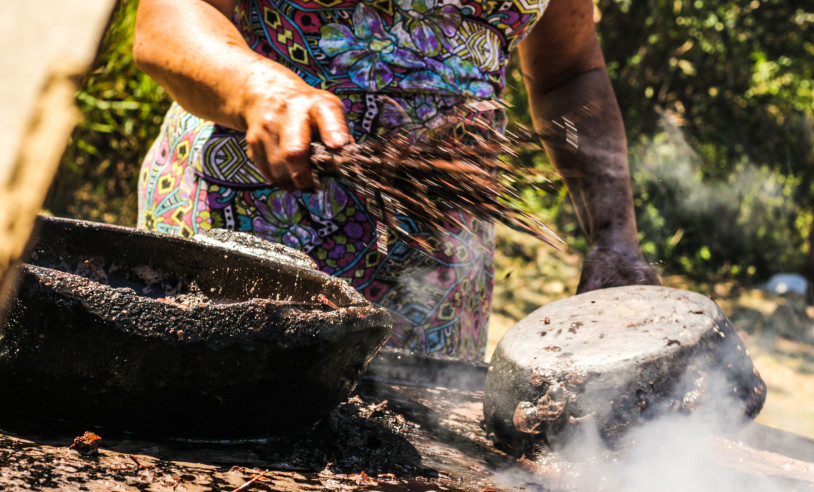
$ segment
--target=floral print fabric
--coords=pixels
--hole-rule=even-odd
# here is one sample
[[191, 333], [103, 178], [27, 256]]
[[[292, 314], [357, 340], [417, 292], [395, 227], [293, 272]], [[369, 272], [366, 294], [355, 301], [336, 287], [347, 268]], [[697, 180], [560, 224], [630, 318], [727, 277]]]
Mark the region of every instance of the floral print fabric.
[[[529, 31], [545, 10], [549, 0], [241, 0], [236, 21], [252, 49], [292, 69], [312, 85], [334, 92], [344, 101], [354, 136], [360, 141], [370, 135], [385, 135], [393, 131], [394, 127], [381, 125], [380, 114], [393, 96], [424, 97], [423, 109], [431, 113], [443, 112], [472, 120], [479, 117], [500, 124], [503, 115], [493, 110], [479, 115], [467, 102], [495, 98], [505, 87], [505, 67], [509, 52]], [[440, 138], [479, 130], [471, 128], [456, 128], [459, 122], [448, 122], [423, 135]], [[401, 125], [413, 125], [427, 118], [417, 114], [418, 119], [401, 120]]]
[[[307, 252], [325, 272], [345, 279], [373, 302], [389, 309], [394, 319], [394, 333], [389, 345], [425, 352], [438, 352], [467, 359], [483, 359], [492, 287], [493, 228], [455, 211], [449, 211], [468, 228], [462, 231], [451, 224], [442, 231], [426, 231], [405, 216], [395, 216], [404, 235], [388, 229], [386, 251], [378, 245], [386, 219], [372, 194], [329, 179], [317, 193], [290, 193], [267, 185], [246, 153], [245, 134], [197, 118], [174, 104], [167, 115], [160, 135], [144, 160], [139, 185], [139, 227], [188, 237], [200, 229], [223, 228], [248, 232]], [[531, 28], [547, 6], [547, 0], [241, 0], [234, 19], [251, 49], [290, 68], [310, 84], [335, 93], [344, 103], [348, 124], [357, 141], [399, 133], [417, 141], [451, 139], [465, 145], [469, 137], [503, 128], [504, 114], [474, 103], [496, 99], [505, 86], [504, 71], [509, 51]], [[432, 252], [423, 251], [412, 239], [418, 237], [433, 246]]]

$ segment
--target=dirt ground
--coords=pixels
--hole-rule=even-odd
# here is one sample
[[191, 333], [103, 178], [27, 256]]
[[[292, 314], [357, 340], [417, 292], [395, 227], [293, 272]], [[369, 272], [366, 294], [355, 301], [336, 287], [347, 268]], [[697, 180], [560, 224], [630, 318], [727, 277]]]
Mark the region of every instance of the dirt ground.
[[[814, 307], [806, 306], [802, 295], [773, 295], [750, 286], [738, 285], [732, 282], [715, 284], [694, 284], [681, 277], [661, 274], [664, 285], [699, 292], [712, 297], [721, 307], [742, 335], [755, 364], [768, 386], [769, 390], [765, 406], [756, 421], [766, 425], [814, 438]], [[501, 228], [498, 233], [499, 248], [495, 260], [495, 290], [487, 350], [487, 361], [503, 334], [518, 321], [542, 305], [573, 295], [579, 278], [580, 257], [576, 254], [557, 251], [545, 245], [532, 243], [518, 233]], [[510, 257], [500, 251], [509, 252]]]

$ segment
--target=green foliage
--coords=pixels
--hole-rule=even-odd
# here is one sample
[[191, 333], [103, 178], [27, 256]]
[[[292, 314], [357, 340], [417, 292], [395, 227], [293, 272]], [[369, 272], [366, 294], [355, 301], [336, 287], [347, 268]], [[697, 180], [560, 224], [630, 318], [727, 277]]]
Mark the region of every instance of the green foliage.
[[[814, 158], [812, 136], [814, 117], [814, 6], [795, 0], [736, 1], [596, 0], [602, 17], [598, 27], [611, 76], [625, 118], [631, 149], [631, 166], [642, 245], [647, 257], [663, 266], [665, 273], [687, 274], [701, 280], [718, 275], [764, 276], [780, 270], [799, 271], [812, 218], [811, 205], [814, 201]], [[156, 134], [169, 100], [161, 88], [133, 66], [131, 52], [136, 0], [121, 1], [96, 66], [76, 98], [85, 119], [76, 129], [46, 207], [55, 214], [134, 225], [138, 166]], [[551, 173], [541, 185], [545, 193], [529, 188], [521, 190], [522, 199], [579, 252], [587, 248], [561, 181]], [[507, 100], [513, 107], [510, 117], [530, 127], [526, 94], [518, 64], [509, 66]], [[538, 152], [520, 156], [524, 165], [551, 170], [544, 155]]]
[[[814, 158], [812, 140], [814, 116], [814, 29], [814, 7], [792, 0], [774, 0], [745, 2], [596, 0], [601, 19], [597, 26], [612, 80], [628, 129], [634, 190], [643, 252], [667, 274], [685, 274], [702, 281], [719, 275], [761, 277], [779, 271], [801, 271], [814, 200]], [[557, 225], [572, 223], [564, 232], [572, 246], [583, 252], [586, 245], [573, 234], [573, 211], [555, 198], [546, 197], [530, 203], [554, 218]], [[523, 91], [508, 96], [518, 120], [528, 121]], [[511, 86], [522, 87], [522, 76], [515, 66], [508, 74]], [[526, 165], [546, 166], [541, 157], [523, 158]]]
[[[804, 9], [801, 2], [789, 0], [707, 2], [700, 0], [690, 2], [644, 1], [630, 5], [622, 0], [599, 0], [602, 18], [598, 26], [619, 101], [626, 114], [629, 130], [635, 135], [651, 133], [658, 119], [657, 107], [682, 118], [692, 145], [704, 154], [704, 176], [721, 177], [730, 174], [732, 164], [745, 154], [752, 162], [772, 164], [785, 160], [802, 168], [810, 150], [810, 130], [804, 122], [814, 115], [814, 64], [810, 63], [813, 45], [814, 8]], [[787, 158], [788, 154], [803, 154], [803, 160]]]
[[740, 276], [763, 278], [781, 269], [794, 271], [802, 269], [804, 240], [811, 224], [811, 212], [793, 201], [793, 197], [800, 184], [800, 178], [784, 174], [767, 166], [757, 167], [744, 158], [734, 164], [726, 179], [714, 180], [702, 177], [703, 159], [689, 147], [680, 131], [665, 121], [661, 131], [652, 136], [642, 137], [632, 150], [632, 164], [635, 201], [643, 251], [648, 257], [659, 259], [667, 273], [682, 273], [701, 280], [717, 277]]
[[54, 214], [92, 220], [131, 225], [136, 223], [137, 185], [139, 164], [152, 140], [157, 136], [163, 114], [169, 106], [169, 99], [161, 87], [135, 67], [132, 54], [133, 34], [137, 1], [123, 0], [118, 6], [101, 48], [94, 68], [84, 81], [76, 97], [76, 104], [84, 117], [73, 133], [45, 207]]
[[668, 272], [688, 274], [702, 280], [718, 274], [764, 277], [777, 271], [801, 271], [813, 202], [812, 119], [814, 115], [814, 64], [810, 63], [814, 45], [814, 7], [790, 0], [705, 2], [598, 0], [602, 18], [598, 26], [609, 68], [632, 141], [631, 162], [643, 248], [664, 264]]

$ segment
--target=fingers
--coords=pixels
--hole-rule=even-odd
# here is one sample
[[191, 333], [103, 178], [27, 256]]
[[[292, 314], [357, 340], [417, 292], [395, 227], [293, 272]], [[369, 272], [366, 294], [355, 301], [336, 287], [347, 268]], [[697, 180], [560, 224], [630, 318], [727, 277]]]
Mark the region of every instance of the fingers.
[[275, 114], [269, 113], [264, 115], [256, 122], [250, 124], [246, 134], [249, 156], [254, 162], [258, 170], [269, 183], [288, 191], [294, 191], [294, 186], [291, 177], [281, 153], [279, 127], [281, 118]]
[[344, 107], [338, 98], [324, 100], [317, 104], [311, 107], [310, 115], [319, 133], [322, 142], [328, 147], [332, 149], [337, 149], [351, 142], [352, 138], [345, 122]]
[[276, 104], [261, 117], [254, 121], [250, 122], [246, 137], [250, 158], [254, 161], [263, 177], [271, 184], [288, 191], [314, 191], [315, 184], [310, 165], [311, 145], [312, 133], [317, 132], [325, 145], [330, 148], [337, 149], [351, 142], [352, 138], [345, 122], [344, 106], [336, 96], [319, 90], [316, 94], [299, 94], [283, 104]]
[[278, 165], [285, 169], [288, 181], [293, 189], [304, 191], [314, 191], [315, 185], [310, 166], [311, 123], [309, 114], [293, 114], [286, 124], [282, 127], [280, 135], [280, 151], [282, 162]]

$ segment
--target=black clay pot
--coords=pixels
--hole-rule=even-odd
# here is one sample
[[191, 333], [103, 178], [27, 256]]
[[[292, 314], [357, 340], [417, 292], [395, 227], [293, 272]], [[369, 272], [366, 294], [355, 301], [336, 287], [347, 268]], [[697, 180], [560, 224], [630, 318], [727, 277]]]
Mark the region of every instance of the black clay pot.
[[349, 395], [372, 358], [391, 333], [391, 319], [385, 310], [373, 306], [346, 283], [316, 270], [312, 261], [302, 253], [246, 235], [219, 231], [187, 239], [115, 226], [53, 218], [40, 218], [38, 239], [20, 273], [20, 284], [0, 334], [0, 406], [13, 412], [135, 431], [187, 437], [244, 437], [289, 432], [313, 424]]

